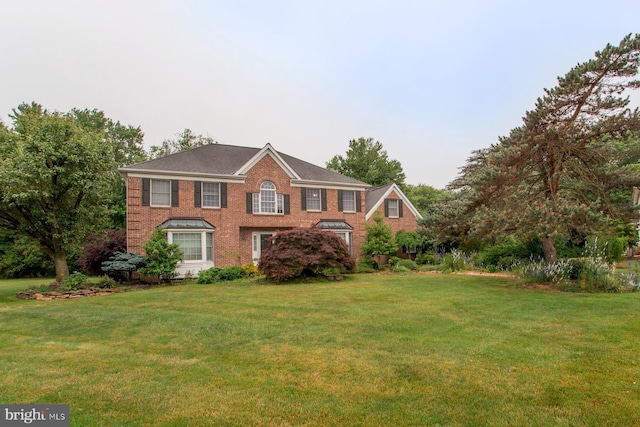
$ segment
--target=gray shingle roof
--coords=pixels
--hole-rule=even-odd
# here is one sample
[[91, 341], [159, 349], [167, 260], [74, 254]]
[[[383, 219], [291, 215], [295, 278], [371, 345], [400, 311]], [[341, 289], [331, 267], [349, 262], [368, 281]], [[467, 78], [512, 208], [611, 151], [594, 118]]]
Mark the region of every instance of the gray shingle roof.
[[204, 146], [173, 154], [163, 157], [132, 165], [122, 168], [123, 171], [132, 170], [145, 170], [157, 172], [183, 172], [226, 175], [232, 175], [254, 156], [260, 151], [256, 148], [242, 147], [218, 144], [210, 144]]
[[369, 212], [385, 194], [393, 184], [393, 183], [384, 186], [371, 188], [367, 189], [366, 196], [366, 211]]
[[[262, 150], [258, 148], [246, 147], [218, 144], [210, 144], [160, 158], [120, 168], [122, 172], [138, 171], [180, 173], [198, 173], [216, 175], [235, 175], [248, 162]], [[330, 183], [349, 184], [362, 186], [367, 184], [353, 178], [345, 176], [280, 152], [276, 152], [302, 180], [315, 181]]]

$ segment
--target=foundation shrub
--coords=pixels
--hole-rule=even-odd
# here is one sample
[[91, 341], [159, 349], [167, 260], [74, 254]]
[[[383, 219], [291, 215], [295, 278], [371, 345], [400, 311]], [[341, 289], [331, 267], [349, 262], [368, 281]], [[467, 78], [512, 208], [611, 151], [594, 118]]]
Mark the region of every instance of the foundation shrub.
[[397, 261], [394, 265], [394, 267], [402, 267], [408, 269], [406, 270], [414, 271], [418, 270], [418, 265], [414, 261], [407, 259], [402, 259]]
[[103, 275], [102, 264], [118, 252], [126, 252], [126, 230], [120, 228], [118, 229], [111, 229], [100, 232], [94, 232], [90, 233], [85, 244], [83, 243], [82, 252], [77, 261], [77, 265], [85, 272], [91, 276]]
[[269, 244], [262, 254], [258, 267], [269, 279], [278, 282], [304, 277], [322, 275], [322, 272], [328, 269], [337, 269], [341, 274], [354, 271], [355, 263], [344, 240], [333, 233], [314, 228], [299, 228], [278, 233], [269, 239]]
[[198, 273], [197, 283], [202, 284], [210, 284], [225, 281], [230, 281], [240, 279], [246, 277], [247, 274], [244, 268], [240, 266], [229, 266], [222, 268], [216, 267], [212, 267], [206, 270], [203, 270]]

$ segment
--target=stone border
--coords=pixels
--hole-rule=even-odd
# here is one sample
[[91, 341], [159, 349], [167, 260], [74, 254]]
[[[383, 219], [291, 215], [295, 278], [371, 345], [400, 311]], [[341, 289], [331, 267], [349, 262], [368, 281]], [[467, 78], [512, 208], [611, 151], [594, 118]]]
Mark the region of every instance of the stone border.
[[83, 289], [74, 291], [60, 292], [55, 291], [45, 292], [38, 292], [31, 290], [21, 291], [16, 294], [16, 298], [27, 300], [42, 300], [65, 299], [70, 299], [86, 297], [108, 295], [114, 293], [119, 293], [123, 291], [116, 288], [91, 288], [89, 289]]

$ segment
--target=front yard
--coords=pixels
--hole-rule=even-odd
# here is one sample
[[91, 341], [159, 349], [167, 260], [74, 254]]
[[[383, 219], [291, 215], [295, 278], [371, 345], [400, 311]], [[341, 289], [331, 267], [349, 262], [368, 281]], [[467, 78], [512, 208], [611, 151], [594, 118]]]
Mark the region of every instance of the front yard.
[[636, 425], [640, 407], [640, 294], [586, 294], [524, 289], [512, 278], [429, 274], [397, 275], [371, 274], [351, 276], [342, 281], [305, 284], [266, 285], [244, 280], [216, 285], [184, 285], [71, 300], [21, 301], [14, 294], [34, 281], [0, 281], [0, 403], [69, 403], [72, 425], [130, 426], [135, 425], [226, 425], [233, 426], [312, 425], [392, 426], [405, 425]]

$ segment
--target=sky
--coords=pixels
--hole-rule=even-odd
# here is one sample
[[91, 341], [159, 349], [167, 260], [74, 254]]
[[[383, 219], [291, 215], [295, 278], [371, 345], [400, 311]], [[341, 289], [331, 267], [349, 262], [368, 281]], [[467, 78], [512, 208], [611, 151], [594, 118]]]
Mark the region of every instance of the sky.
[[[23, 102], [37, 102], [49, 110], [98, 109], [114, 120], [143, 129], [146, 149], [187, 129], [225, 144], [262, 148], [268, 142], [277, 150], [323, 167], [333, 155], [345, 155], [350, 140], [370, 137], [382, 143], [389, 157], [401, 162], [409, 184], [425, 184], [442, 189], [455, 178], [473, 150], [488, 147], [520, 124], [525, 112], [574, 65], [589, 60], [609, 43], [617, 45], [626, 34], [640, 32], [640, 0], [579, 1], [547, 0], [529, 1], [495, 0], [484, 1], [376, 0], [271, 1], [161, 0], [0, 0], [0, 120], [10, 126], [10, 112]], [[632, 94], [632, 105], [640, 105], [640, 95]]]

